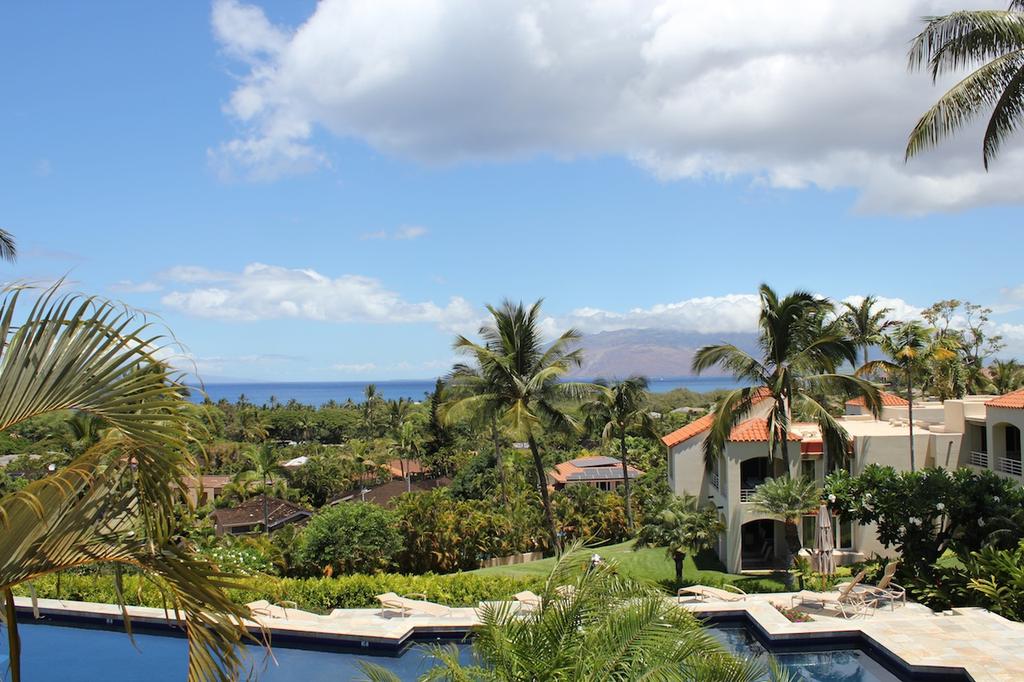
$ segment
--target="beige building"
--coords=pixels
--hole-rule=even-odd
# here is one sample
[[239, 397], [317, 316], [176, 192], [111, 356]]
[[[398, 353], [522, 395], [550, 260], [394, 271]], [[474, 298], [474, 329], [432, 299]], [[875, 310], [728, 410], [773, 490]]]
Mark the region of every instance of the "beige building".
[[[719, 507], [728, 529], [719, 541], [718, 554], [730, 572], [777, 567], [786, 557], [783, 524], [754, 509], [749, 501], [754, 490], [766, 477], [787, 474], [781, 461], [769, 457], [767, 415], [771, 405], [763, 393], [756, 398], [748, 419], [732, 430], [724, 452], [709, 470], [705, 467], [702, 446], [714, 419], [709, 414], [662, 438], [667, 447], [669, 483], [675, 493], [695, 495]], [[1024, 390], [998, 397], [976, 396], [942, 402], [913, 403], [915, 467], [925, 467], [990, 469], [1012, 480], [1021, 481], [1021, 431], [1024, 427]], [[863, 401], [850, 401], [840, 422], [853, 439], [849, 462], [854, 475], [872, 463], [910, 470], [908, 401], [884, 392], [881, 419], [865, 413]], [[822, 437], [816, 424], [793, 423], [788, 444], [790, 476], [806, 476], [822, 483], [826, 473]], [[848, 563], [886, 552], [877, 539], [874, 526], [862, 526], [837, 516], [834, 520], [838, 563]], [[813, 544], [814, 517], [809, 515], [799, 529], [805, 548]]]

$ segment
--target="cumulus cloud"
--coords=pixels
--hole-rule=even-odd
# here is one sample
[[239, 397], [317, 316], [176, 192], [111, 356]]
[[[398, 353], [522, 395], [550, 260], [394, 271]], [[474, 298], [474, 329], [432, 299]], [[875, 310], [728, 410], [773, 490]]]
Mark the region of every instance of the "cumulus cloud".
[[364, 240], [393, 240], [404, 241], [417, 239], [427, 234], [428, 230], [425, 227], [416, 225], [404, 225], [392, 231], [382, 230], [364, 233], [360, 236]]
[[246, 266], [239, 274], [210, 271], [198, 267], [174, 268], [164, 275], [178, 284], [194, 285], [168, 292], [161, 299], [164, 305], [195, 317], [240, 321], [275, 319], [302, 319], [335, 322], [402, 323], [433, 323], [446, 328], [456, 328], [478, 315], [467, 301], [456, 296], [443, 307], [431, 302], [410, 302], [384, 287], [377, 279], [349, 274], [331, 278], [310, 269], [295, 269], [257, 263]]
[[215, 0], [212, 19], [214, 33], [225, 54], [241, 63], [245, 72], [223, 108], [243, 132], [209, 153], [221, 168], [263, 179], [314, 169], [328, 162], [313, 140], [316, 130], [362, 141], [387, 152], [432, 163], [515, 158], [542, 153], [564, 156], [615, 154], [625, 156], [663, 179], [736, 177], [777, 188], [855, 188], [861, 209], [917, 214], [1020, 199], [1017, 179], [1024, 168], [1024, 150], [1008, 150], [989, 174], [980, 167], [980, 134], [968, 134], [907, 165], [901, 155], [909, 128], [941, 92], [925, 75], [906, 73], [906, 43], [921, 29], [921, 16], [992, 4], [981, 0], [867, 0], [857, 3], [815, 0], [697, 3], [690, 0], [637, 0], [605, 3], [495, 0], [484, 4], [463, 0], [323, 0], [299, 27], [274, 26], [259, 7], [234, 0]]
[[117, 281], [109, 286], [110, 290], [117, 293], [151, 293], [159, 291], [163, 288], [159, 283], [151, 281], [136, 282], [126, 279]]

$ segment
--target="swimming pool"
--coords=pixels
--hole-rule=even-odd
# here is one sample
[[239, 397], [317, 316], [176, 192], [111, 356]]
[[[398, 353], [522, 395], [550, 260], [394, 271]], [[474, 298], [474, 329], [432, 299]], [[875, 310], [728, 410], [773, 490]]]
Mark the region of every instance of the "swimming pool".
[[[23, 679], [27, 682], [59, 682], [82, 681], [126, 682], [138, 680], [149, 682], [180, 682], [186, 678], [185, 641], [174, 634], [135, 633], [137, 651], [122, 630], [51, 623], [21, 622]], [[305, 682], [336, 682], [361, 678], [360, 661], [368, 660], [391, 670], [403, 680], [414, 680], [431, 666], [430, 658], [421, 646], [410, 646], [397, 653], [388, 654], [367, 649], [331, 650], [279, 646], [274, 646], [274, 660], [267, 659], [261, 650], [254, 649], [254, 664], [262, 682], [280, 682], [298, 680]], [[773, 651], [779, 661], [803, 682], [901, 682], [914, 679], [964, 679], [959, 675], [919, 678], [889, 670], [883, 663], [864, 649], [848, 644], [819, 645], [788, 647]], [[726, 620], [708, 625], [711, 633], [730, 650], [745, 656], [763, 654], [766, 648], [748, 624], [742, 621]], [[6, 636], [0, 643], [0, 679], [6, 680]], [[463, 658], [471, 656], [468, 645], [458, 643]]]

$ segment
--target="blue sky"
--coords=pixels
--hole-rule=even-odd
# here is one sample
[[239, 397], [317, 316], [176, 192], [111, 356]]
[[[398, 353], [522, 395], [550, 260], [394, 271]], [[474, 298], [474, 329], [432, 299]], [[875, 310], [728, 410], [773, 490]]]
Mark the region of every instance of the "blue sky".
[[[819, 22], [754, 50], [704, 49], [646, 2], [629, 3], [629, 16], [658, 16], [664, 30], [652, 36], [641, 20], [628, 40], [606, 29], [623, 17], [587, 16], [570, 32], [565, 18], [530, 3], [496, 3], [488, 15], [455, 1], [437, 3], [428, 17], [414, 4], [328, 1], [323, 3], [120, 3], [6, 4], [0, 11], [1, 107], [0, 223], [17, 236], [22, 256], [6, 277], [44, 281], [65, 274], [80, 288], [160, 313], [207, 376], [261, 379], [328, 380], [432, 377], [450, 366], [452, 335], [476, 328], [483, 303], [544, 297], [551, 329], [574, 323], [589, 332], [639, 325], [715, 332], [749, 328], [753, 289], [764, 280], [781, 290], [805, 287], [839, 299], [868, 292], [884, 296], [906, 315], [940, 298], [958, 297], [994, 306], [1011, 354], [1024, 354], [1024, 278], [1020, 274], [1019, 149], [1010, 149], [990, 174], [981, 172], [976, 138], [960, 140], [905, 167], [899, 142], [938, 91], [897, 61], [930, 3], [891, 14], [867, 5], [852, 21], [874, 39], [850, 38], [866, 48], [820, 73], [814, 51], [843, 52], [842, 37], [826, 36]], [[777, 82], [755, 105], [740, 99], [744, 81], [770, 65]], [[805, 101], [792, 95], [772, 101], [771, 93], [826, 91], [840, 73], [846, 87]], [[488, 37], [491, 24], [522, 32], [523, 45]], [[584, 58], [577, 33], [604, 47]]]

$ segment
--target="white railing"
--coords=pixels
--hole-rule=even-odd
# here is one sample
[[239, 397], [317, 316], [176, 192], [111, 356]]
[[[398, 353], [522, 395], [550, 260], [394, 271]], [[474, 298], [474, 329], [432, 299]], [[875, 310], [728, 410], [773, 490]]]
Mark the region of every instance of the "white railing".
[[720, 476], [718, 472], [713, 471], [711, 474], [711, 483], [715, 489], [720, 489]]
[[988, 454], [984, 452], [972, 451], [970, 454], [969, 463], [974, 466], [985, 468], [989, 468], [989, 458]]
[[996, 469], [1001, 472], [1020, 477], [1022, 474], [1022, 465], [1020, 459], [1012, 459], [1001, 457], [997, 457], [995, 461], [996, 463]]
[[742, 488], [740, 491], [740, 503], [746, 503], [750, 502], [755, 492], [755, 488]]

